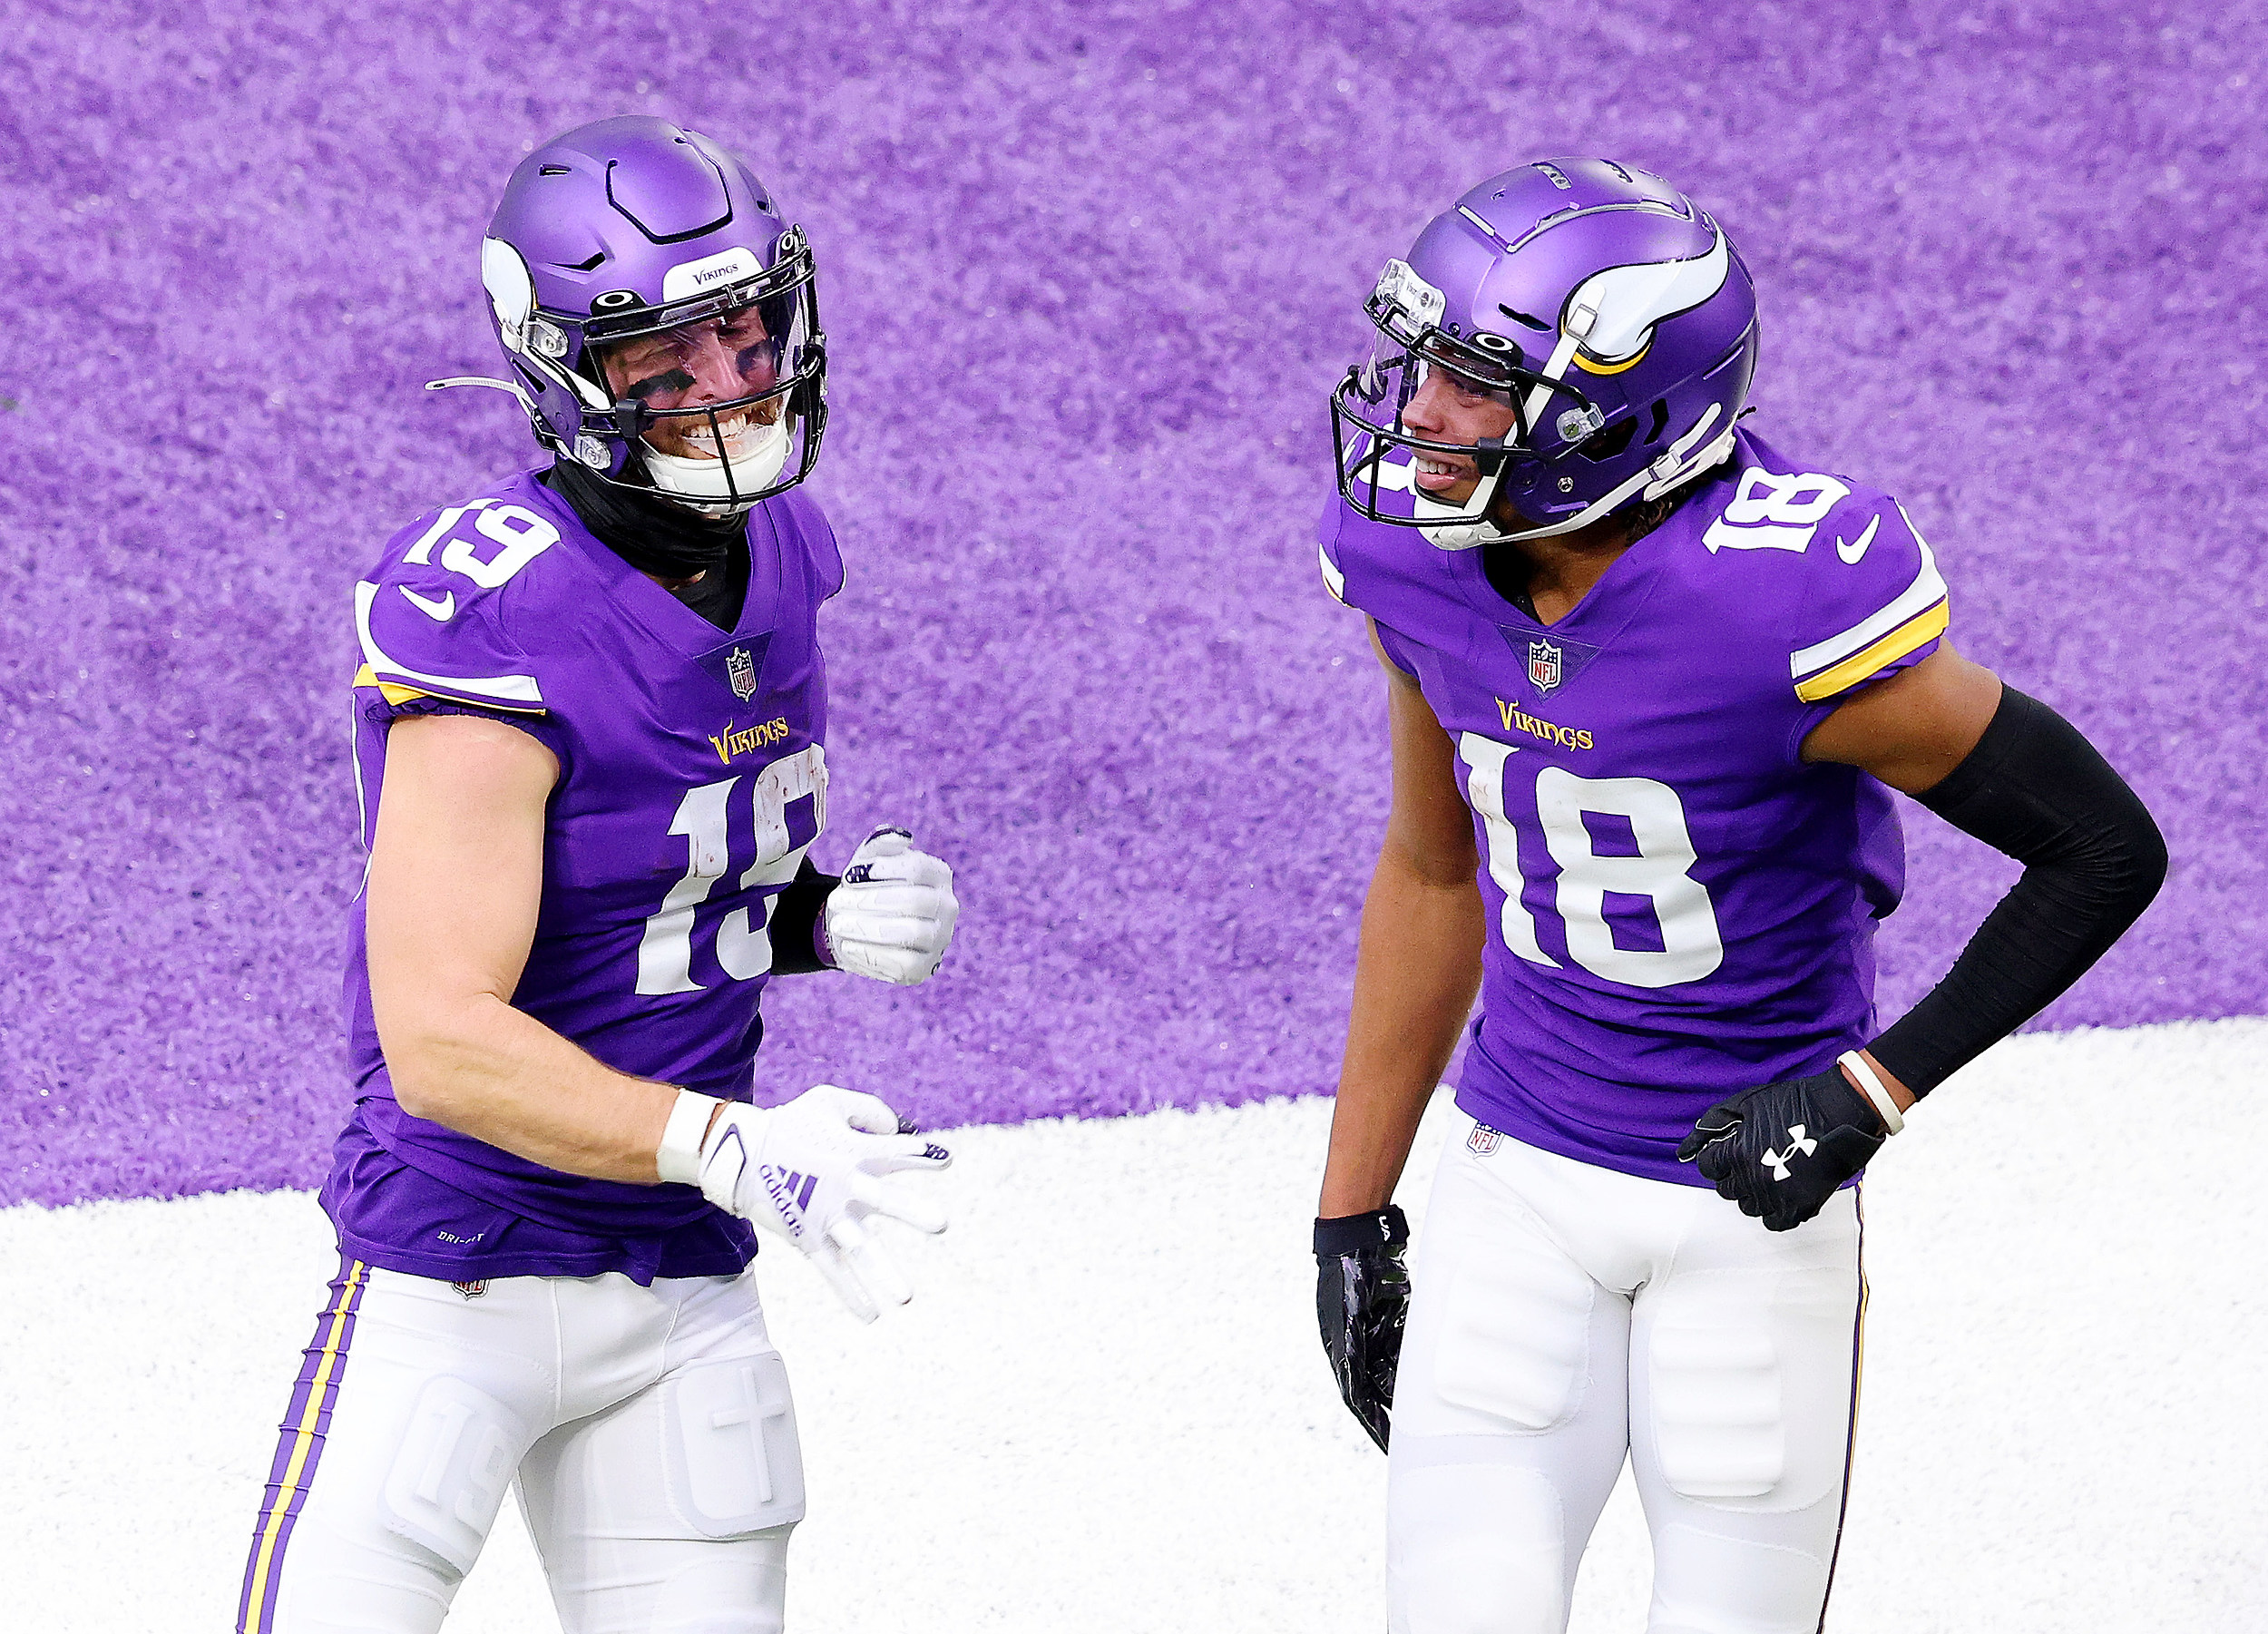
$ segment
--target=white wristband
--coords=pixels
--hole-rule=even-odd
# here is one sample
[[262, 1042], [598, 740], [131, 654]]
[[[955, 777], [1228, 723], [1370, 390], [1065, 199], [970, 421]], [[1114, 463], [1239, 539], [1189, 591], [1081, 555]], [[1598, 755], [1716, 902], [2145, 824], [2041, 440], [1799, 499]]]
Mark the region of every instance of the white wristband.
[[701, 1147], [716, 1109], [721, 1104], [719, 1099], [680, 1089], [667, 1122], [656, 1156], [657, 1169], [661, 1180], [699, 1186], [701, 1175]]
[[1900, 1133], [1903, 1127], [1903, 1119], [1894, 1100], [1872, 1065], [1856, 1051], [1847, 1052], [1838, 1058], [1837, 1063], [1858, 1085], [1881, 1116], [1889, 1135]]

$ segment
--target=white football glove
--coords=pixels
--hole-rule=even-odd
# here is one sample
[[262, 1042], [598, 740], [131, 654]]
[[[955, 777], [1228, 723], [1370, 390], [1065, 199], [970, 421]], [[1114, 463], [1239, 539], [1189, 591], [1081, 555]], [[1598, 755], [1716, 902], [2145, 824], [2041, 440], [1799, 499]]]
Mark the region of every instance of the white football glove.
[[830, 955], [838, 968], [902, 985], [917, 984], [937, 971], [950, 943], [960, 905], [952, 889], [952, 870], [943, 861], [914, 847], [909, 831], [887, 825], [875, 829], [855, 851], [838, 885], [826, 896], [824, 927]]
[[877, 1316], [876, 1297], [902, 1306], [912, 1298], [911, 1288], [868, 1236], [862, 1222], [872, 1215], [886, 1216], [930, 1234], [944, 1230], [945, 1215], [885, 1179], [901, 1171], [943, 1169], [951, 1160], [948, 1150], [926, 1140], [875, 1096], [821, 1083], [777, 1108], [764, 1109], [680, 1090], [656, 1157], [661, 1179], [698, 1186], [711, 1203], [793, 1243], [814, 1263], [855, 1316], [869, 1323]]

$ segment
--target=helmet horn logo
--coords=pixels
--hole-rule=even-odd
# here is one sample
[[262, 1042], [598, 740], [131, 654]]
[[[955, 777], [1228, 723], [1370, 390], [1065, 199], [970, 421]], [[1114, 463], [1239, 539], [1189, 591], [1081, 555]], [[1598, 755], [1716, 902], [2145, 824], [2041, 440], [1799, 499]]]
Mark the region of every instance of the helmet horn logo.
[[1540, 697], [1549, 694], [1561, 683], [1563, 677], [1563, 649], [1547, 641], [1535, 641], [1529, 644], [1528, 676]]

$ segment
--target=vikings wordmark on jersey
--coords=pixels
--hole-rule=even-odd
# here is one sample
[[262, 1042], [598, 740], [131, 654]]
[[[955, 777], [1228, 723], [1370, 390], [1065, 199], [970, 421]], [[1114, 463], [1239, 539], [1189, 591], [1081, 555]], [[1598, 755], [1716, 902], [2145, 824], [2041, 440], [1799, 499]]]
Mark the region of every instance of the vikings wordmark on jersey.
[[[598, 542], [552, 489], [524, 472], [485, 494], [424, 518], [395, 537], [355, 594], [363, 666], [357, 679], [356, 762], [367, 844], [379, 806], [388, 728], [396, 716], [463, 707], [510, 715], [553, 750], [562, 772], [546, 816], [542, 913], [514, 1004], [618, 1071], [721, 1097], [745, 1094], [761, 1028], [758, 1002], [770, 972], [769, 911], [826, 822], [825, 681], [815, 613], [843, 581], [835, 539], [814, 503], [796, 490], [765, 500], [749, 514], [750, 581], [738, 624], [725, 633]], [[634, 1186], [562, 1174], [406, 1112], [395, 1101], [371, 1014], [362, 905], [355, 905], [347, 987], [357, 1102], [324, 1192], [347, 1252], [377, 1266], [452, 1282], [511, 1276], [729, 1276], [748, 1260], [750, 1228], [710, 1207], [694, 1188]]]
[[[1322, 523], [1321, 570], [1333, 594], [1371, 616], [1392, 661], [1413, 676], [1452, 740], [1484, 866], [1480, 883], [1492, 934], [1458, 1103], [1481, 1123], [1547, 1150], [1630, 1173], [1694, 1185], [1697, 1177], [1672, 1155], [1699, 1113], [1731, 1092], [1807, 1071], [1872, 1035], [1872, 924], [1896, 905], [1903, 885], [1902, 840], [1889, 793], [1851, 767], [1802, 762], [1802, 739], [1856, 688], [1920, 661], [1948, 628], [1947, 592], [1929, 549], [1891, 498], [1804, 467], [1744, 430], [1664, 523], [1634, 544], [1567, 616], [1547, 629], [1491, 587], [1478, 551], [1437, 548], [1419, 529], [1371, 520], [1335, 502]], [[1378, 463], [1377, 487], [1410, 504], [1409, 455], [1397, 451]]]

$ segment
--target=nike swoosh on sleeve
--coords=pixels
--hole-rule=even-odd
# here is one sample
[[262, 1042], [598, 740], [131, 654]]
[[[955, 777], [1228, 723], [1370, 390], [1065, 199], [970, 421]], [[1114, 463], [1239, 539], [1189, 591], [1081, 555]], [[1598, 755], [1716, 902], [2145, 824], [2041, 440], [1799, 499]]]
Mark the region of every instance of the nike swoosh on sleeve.
[[1838, 536], [1835, 547], [1840, 559], [1846, 564], [1856, 564], [1866, 553], [1876, 533], [1882, 519], [1879, 514], [1872, 518], [1855, 542], [1846, 543]]
[[[400, 592], [413, 605], [437, 621], [446, 622], [453, 618], [455, 609], [454, 591], [449, 592], [437, 601], [424, 596], [406, 586], [399, 586]], [[1846, 560], [1856, 559], [1846, 556]]]

